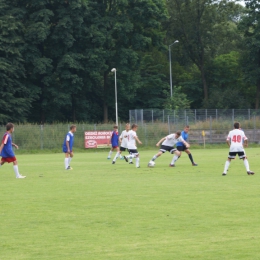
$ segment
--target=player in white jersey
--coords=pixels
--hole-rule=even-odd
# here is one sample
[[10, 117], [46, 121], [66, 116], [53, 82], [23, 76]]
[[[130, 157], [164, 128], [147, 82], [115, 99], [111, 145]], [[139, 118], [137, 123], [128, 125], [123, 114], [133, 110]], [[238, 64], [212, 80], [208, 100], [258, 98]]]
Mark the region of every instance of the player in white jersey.
[[138, 125], [137, 124], [133, 124], [131, 128], [133, 129], [128, 132], [128, 140], [127, 147], [130, 154], [131, 155], [125, 156], [124, 157], [124, 158], [127, 163], [129, 158], [130, 159], [135, 158], [136, 160], [136, 167], [139, 168], [140, 168], [140, 163], [139, 154], [137, 150], [136, 144], [136, 140], [139, 144], [143, 144], [142, 143], [139, 139], [136, 133], [137, 129], [138, 129]]
[[[128, 150], [127, 146], [128, 140], [128, 134], [130, 129], [130, 125], [128, 122], [125, 126], [125, 130], [123, 131], [122, 132], [119, 138], [120, 144], [121, 144], [120, 147], [120, 159], [124, 159], [125, 158], [121, 155], [124, 151]], [[128, 161], [130, 161], [129, 164], [133, 164], [132, 159], [132, 158]]]
[[[171, 134], [161, 139], [156, 145], [157, 146], [159, 146], [162, 142], [162, 144], [158, 153], [156, 155], [155, 154], [151, 160], [154, 161], [164, 153], [167, 151], [174, 155], [174, 156], [169, 166], [171, 167], [175, 167], [175, 163], [179, 157], [181, 153], [175, 147], [174, 149], [174, 145], [178, 142], [182, 142], [188, 149], [190, 146], [181, 136], [181, 132], [179, 131], [178, 130], [175, 134]], [[148, 165], [149, 167], [149, 164]]]
[[226, 142], [230, 148], [228, 159], [225, 164], [223, 174], [221, 175], [226, 176], [228, 169], [232, 159], [236, 159], [235, 158], [238, 153], [239, 159], [243, 159], [246, 170], [248, 175], [254, 175], [254, 172], [250, 170], [249, 165], [249, 163], [245, 154], [244, 147], [248, 146], [248, 140], [244, 133], [244, 131], [240, 130], [240, 125], [237, 121], [234, 124], [234, 130], [231, 130], [228, 135]]

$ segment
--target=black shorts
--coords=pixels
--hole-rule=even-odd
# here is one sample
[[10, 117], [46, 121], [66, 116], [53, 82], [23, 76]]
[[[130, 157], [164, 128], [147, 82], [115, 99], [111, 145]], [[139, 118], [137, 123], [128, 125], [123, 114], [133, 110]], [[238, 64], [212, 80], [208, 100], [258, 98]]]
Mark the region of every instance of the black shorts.
[[161, 152], [165, 153], [167, 151], [171, 153], [172, 154], [178, 149], [169, 146], [161, 145], [160, 150]]
[[236, 155], [238, 155], [240, 159], [246, 158], [245, 152], [243, 151], [239, 151], [241, 152], [229, 152], [229, 154], [228, 158], [231, 159], [235, 159]]
[[129, 153], [132, 154], [138, 154], [138, 153], [137, 149], [128, 149]]
[[123, 147], [120, 146], [120, 151], [124, 151], [129, 150], [127, 148]]
[[181, 145], [183, 146], [178, 146], [176, 147], [178, 151], [184, 151], [188, 149], [185, 145]]

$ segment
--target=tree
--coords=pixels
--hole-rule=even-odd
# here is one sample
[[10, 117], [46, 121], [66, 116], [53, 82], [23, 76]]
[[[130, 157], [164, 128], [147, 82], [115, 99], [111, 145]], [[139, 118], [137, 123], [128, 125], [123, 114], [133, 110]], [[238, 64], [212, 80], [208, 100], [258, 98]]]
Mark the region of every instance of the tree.
[[[104, 36], [105, 40], [103, 48], [105, 52], [102, 58], [106, 67], [100, 72], [103, 77], [103, 97], [102, 97], [104, 112], [104, 122], [107, 122], [109, 118], [108, 108], [113, 107], [114, 101], [114, 78], [111, 70], [114, 66], [117, 70], [118, 94], [119, 107], [123, 107], [126, 103], [133, 102], [137, 89], [141, 89], [144, 85], [140, 73], [140, 68], [142, 61], [142, 55], [154, 47], [159, 48], [163, 46], [163, 39], [164, 33], [160, 32], [161, 24], [166, 18], [166, 12], [164, 4], [158, 0], [152, 0], [137, 1], [133, 0], [109, 1], [103, 0], [96, 5], [101, 24], [99, 27], [100, 31]], [[155, 81], [152, 86], [157, 85]]]
[[33, 90], [27, 87], [24, 81], [25, 75], [24, 61], [21, 53], [23, 46], [23, 36], [24, 28], [21, 19], [23, 16], [22, 10], [12, 6], [12, 4], [7, 1], [1, 1], [0, 4], [0, 90], [1, 94], [0, 105], [0, 122], [3, 123], [10, 121], [20, 122], [25, 121], [31, 107], [31, 103], [37, 96], [37, 89]]
[[236, 32], [236, 27], [234, 21], [239, 9], [234, 3], [223, 0], [222, 1], [208, 0], [172, 0], [168, 2], [168, 8], [170, 16], [169, 24], [168, 37], [170, 39], [179, 40], [184, 49], [183, 56], [188, 56], [192, 63], [196, 65], [199, 70], [203, 89], [204, 106], [208, 107], [209, 91], [209, 81], [207, 73], [207, 68], [211, 66], [212, 61], [218, 54], [222, 54], [233, 49], [234, 45], [232, 45], [231, 37], [237, 37]]
[[255, 0], [246, 0], [246, 10], [239, 27], [241, 31], [242, 31], [244, 35], [244, 39], [243, 43], [244, 49], [243, 55], [241, 60], [241, 64], [244, 72], [246, 82], [252, 85], [256, 86], [255, 97], [255, 109], [259, 109], [260, 95], [260, 5], [259, 1]]

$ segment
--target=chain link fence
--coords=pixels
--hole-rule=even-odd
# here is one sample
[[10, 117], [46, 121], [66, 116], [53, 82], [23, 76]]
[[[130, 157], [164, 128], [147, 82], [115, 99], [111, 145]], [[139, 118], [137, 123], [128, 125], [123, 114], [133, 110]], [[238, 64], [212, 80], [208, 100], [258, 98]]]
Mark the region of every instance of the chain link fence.
[[[183, 129], [185, 125], [190, 125], [189, 140], [190, 144], [201, 144], [205, 142], [210, 144], [217, 143], [224, 143], [228, 133], [233, 127], [234, 122], [236, 121], [240, 122], [242, 128], [249, 139], [249, 142], [259, 143], [260, 137], [260, 110], [246, 109], [198, 109], [176, 110], [161, 110], [153, 109], [145, 110], [139, 109], [141, 110], [130, 110], [129, 115], [130, 123], [137, 123], [139, 126], [139, 137], [143, 137], [146, 145], [153, 145], [161, 138], [169, 134]], [[201, 135], [204, 131], [205, 136]]]
[[[244, 131], [250, 142], [259, 143], [260, 137], [260, 110], [253, 110], [249, 109], [239, 110], [219, 110], [213, 109], [203, 110], [129, 110], [129, 123], [138, 123], [138, 137], [143, 143], [142, 147], [154, 146], [161, 138], [169, 134], [183, 129], [186, 124], [190, 125], [189, 142], [192, 144], [203, 144], [205, 142], [210, 144], [221, 143], [225, 143], [226, 137], [228, 133], [233, 127], [234, 121], [239, 121]], [[65, 135], [69, 130], [70, 124], [49, 124], [41, 125], [25, 124], [19, 125], [15, 125], [15, 130], [12, 135], [13, 137], [13, 142], [17, 144], [21, 149], [28, 150], [33, 150], [54, 149], [62, 151], [62, 146]], [[84, 131], [112, 131], [114, 124], [90, 124], [78, 123], [75, 135], [74, 148], [84, 148]], [[119, 132], [121, 133], [125, 128], [125, 123], [119, 123]], [[5, 126], [0, 126], [0, 130], [3, 136], [5, 130]], [[202, 136], [202, 131], [205, 131], [205, 137]]]

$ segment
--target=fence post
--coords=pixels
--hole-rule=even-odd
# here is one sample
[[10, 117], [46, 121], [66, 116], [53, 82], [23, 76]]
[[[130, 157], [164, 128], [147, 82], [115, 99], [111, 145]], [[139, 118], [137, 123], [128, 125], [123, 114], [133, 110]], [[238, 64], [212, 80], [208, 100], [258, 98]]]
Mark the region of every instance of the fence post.
[[196, 123], [196, 108], [195, 110], [195, 125]]
[[43, 150], [43, 125], [40, 125], [40, 131], [41, 145], [41, 150]]
[[141, 123], [143, 127], [143, 109], [141, 109]]
[[168, 116], [168, 131], [170, 135], [170, 123], [169, 114]]
[[217, 118], [218, 114], [217, 112], [218, 112], [216, 108], [216, 120], [217, 122]]
[[210, 143], [212, 143], [212, 116], [210, 116]]
[[147, 131], [146, 124], [144, 124], [145, 136], [145, 146], [147, 146]]
[[254, 114], [254, 134], [253, 139], [255, 143], [256, 140], [256, 117]]
[[152, 111], [152, 125], [153, 123], [153, 109]]
[[248, 109], [248, 120], [250, 120], [250, 109]]
[[232, 120], [234, 126], [234, 109], [232, 109]]
[[163, 111], [163, 124], [164, 122], [164, 109]]
[[135, 122], [137, 125], [137, 110], [135, 108]]
[[205, 110], [206, 120], [204, 121], [207, 121], [207, 109]]
[[186, 116], [187, 118], [186, 113], [186, 108], [184, 111], [184, 120], [186, 124]]
[[129, 122], [131, 126], [131, 110], [129, 110]]

